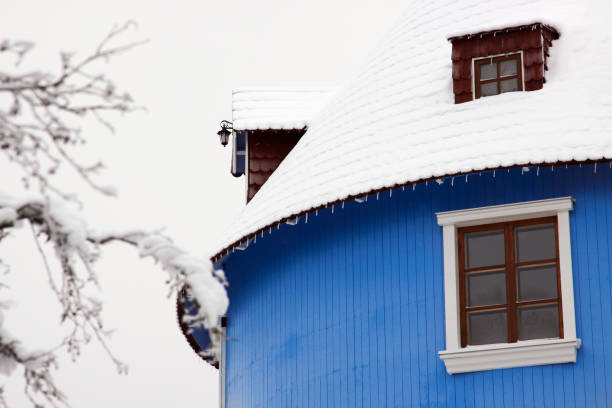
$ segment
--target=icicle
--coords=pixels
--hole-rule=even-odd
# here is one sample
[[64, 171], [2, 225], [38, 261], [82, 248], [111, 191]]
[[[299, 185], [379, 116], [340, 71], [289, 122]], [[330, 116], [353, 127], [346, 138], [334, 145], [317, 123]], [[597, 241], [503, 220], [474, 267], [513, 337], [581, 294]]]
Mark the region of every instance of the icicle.
[[392, 190], [389, 190], [390, 198], [392, 197]]
[[426, 188], [428, 186], [428, 182], [426, 179], [425, 185], [426, 183]]
[[609, 162], [609, 168], [612, 168], [612, 162]]
[[465, 177], [465, 183], [468, 183], [468, 174], [466, 174]]
[[582, 163], [581, 164], [580, 162], [579, 167], [582, 168]]
[[269, 234], [271, 234], [271, 226], [269, 229]]
[[315, 210], [315, 216], [318, 216], [318, 210], [319, 209]]
[[[405, 191], [405, 186], [402, 186], [402, 191]], [[612, 167], [612, 163], [611, 161], [611, 165]]]
[[261, 238], [263, 238], [264, 234], [264, 233], [263, 229], [261, 233]]
[[540, 167], [539, 166], [537, 167], [536, 176], [539, 176], [539, 171]]
[[256, 245], [257, 234], [255, 234], [254, 238], [254, 242]]
[[454, 186], [454, 175], [451, 179], [451, 187]]
[[334, 205], [332, 205], [331, 212], [333, 215], [334, 213]]
[[482, 172], [479, 172], [479, 176], [483, 175], [482, 174]]
[[378, 201], [379, 197], [379, 193], [376, 194], [376, 198]]
[[280, 223], [277, 223], [277, 229], [278, 231], [280, 227]]
[[551, 172], [554, 172], [554, 166], [555, 165], [551, 166]]
[[565, 166], [566, 170], [568, 167], [567, 163]]
[[496, 171], [494, 169], [493, 174], [493, 178], [495, 178]]
[[597, 170], [597, 161], [594, 165], [594, 174], [596, 174]]
[[412, 185], [413, 189], [412, 187], [413, 191], [415, 191], [416, 184], [414, 184]]
[[365, 198], [366, 203], [367, 202], [368, 196], [366, 194]]
[[308, 213], [306, 213], [305, 220], [306, 225], [308, 222]]
[[344, 209], [344, 200], [341, 205], [341, 208]]

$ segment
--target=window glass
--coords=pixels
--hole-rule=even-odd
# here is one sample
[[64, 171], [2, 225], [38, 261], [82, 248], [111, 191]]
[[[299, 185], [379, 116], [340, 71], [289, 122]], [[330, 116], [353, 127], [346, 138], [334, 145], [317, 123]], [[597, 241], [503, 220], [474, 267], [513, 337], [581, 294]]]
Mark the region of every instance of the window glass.
[[491, 83], [483, 84], [480, 85], [481, 95], [482, 97], [496, 95], [498, 92], [497, 85], [496, 81]]
[[517, 73], [517, 60], [513, 59], [510, 60], [500, 61], [500, 74], [501, 76], [505, 76], [516, 75]]
[[516, 262], [528, 262], [540, 260], [552, 259], [556, 259], [556, 245], [555, 228], [553, 224], [548, 225], [530, 226], [516, 228], [515, 234], [516, 238]]
[[518, 268], [518, 295], [519, 301], [526, 301], [548, 299], [552, 299], [557, 298], [557, 264], [552, 265]]
[[491, 231], [469, 233], [465, 234], [466, 252], [466, 268], [473, 268], [497, 265], [504, 265], [505, 259], [504, 230], [495, 230]]
[[492, 63], [488, 64], [484, 64], [480, 65], [480, 80], [482, 80], [493, 79], [497, 77], [497, 63]]
[[497, 305], [506, 303], [506, 275], [505, 270], [490, 272], [471, 272], [467, 276], [468, 306], [474, 307], [474, 306]]
[[507, 319], [505, 310], [492, 310], [494, 311], [476, 312], [472, 312], [468, 313], [468, 344], [472, 345], [476, 345], [507, 342]]
[[558, 307], [555, 303], [554, 305], [534, 306], [527, 306], [518, 308], [518, 340], [524, 340], [547, 338], [555, 338], [559, 337], [559, 318]]
[[518, 91], [518, 79], [507, 79], [509, 80], [505, 80], [501, 81], [501, 91], [502, 93], [509, 92]]

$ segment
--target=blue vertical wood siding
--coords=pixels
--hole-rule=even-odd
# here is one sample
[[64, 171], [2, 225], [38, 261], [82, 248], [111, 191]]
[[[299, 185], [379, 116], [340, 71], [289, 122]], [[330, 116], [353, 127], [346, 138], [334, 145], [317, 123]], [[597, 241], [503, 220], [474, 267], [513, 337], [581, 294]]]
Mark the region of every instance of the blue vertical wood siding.
[[[441, 186], [434, 182], [385, 193], [362, 204], [352, 202], [311, 215], [294, 226], [284, 225], [261, 236], [244, 252], [237, 252], [226, 259], [229, 289], [226, 395], [228, 407], [466, 407], [612, 407], [612, 294], [611, 283], [612, 237], [612, 168], [600, 165], [532, 169], [524, 174], [520, 168], [472, 175], [445, 179]], [[577, 202], [570, 216], [577, 331], [582, 343], [576, 363], [486, 371], [468, 374], [448, 375], [436, 352], [445, 348], [444, 329], [442, 230], [436, 223], [434, 212], [558, 197], [573, 196]]]

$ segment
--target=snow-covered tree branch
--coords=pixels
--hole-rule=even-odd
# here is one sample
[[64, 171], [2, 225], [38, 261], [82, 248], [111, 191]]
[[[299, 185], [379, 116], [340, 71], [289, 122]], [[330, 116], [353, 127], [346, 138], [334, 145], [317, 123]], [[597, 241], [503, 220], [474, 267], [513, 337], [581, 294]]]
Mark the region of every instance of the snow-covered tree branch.
[[[114, 28], [89, 56], [79, 58], [69, 53], [60, 53], [60, 69], [56, 74], [49, 69], [18, 73], [20, 64], [34, 46], [29, 42], [0, 41], [0, 60], [7, 57], [13, 60], [13, 72], [0, 71], [0, 148], [5, 158], [18, 169], [15, 174], [30, 193], [25, 195], [0, 190], [0, 243], [15, 228], [29, 228], [46, 269], [49, 285], [61, 307], [61, 324], [69, 326], [69, 331], [60, 344], [49, 350], [33, 351], [5, 329], [0, 309], [0, 374], [8, 375], [21, 366], [26, 380], [26, 392], [35, 407], [45, 402], [53, 406], [67, 405], [67, 399], [54, 382], [52, 372], [57, 365], [57, 352], [66, 352], [76, 359], [85, 344], [94, 339], [102, 345], [121, 374], [128, 369], [112, 352], [106, 342], [107, 332], [102, 320], [102, 302], [91, 294], [91, 289], [98, 286], [98, 278], [95, 263], [104, 245], [111, 242], [121, 242], [135, 247], [141, 257], [151, 257], [167, 272], [170, 295], [187, 286], [198, 307], [198, 314], [191, 318], [190, 325], [203, 325], [209, 330], [213, 346], [210, 353], [218, 354], [222, 330], [217, 326], [228, 305], [223, 272], [213, 269], [209, 260], [188, 254], [158, 231], [136, 231], [102, 232], [91, 229], [79, 211], [82, 204], [77, 195], [60, 187], [58, 169], [65, 167], [76, 173], [91, 188], [105, 196], [114, 195], [114, 189], [97, 183], [96, 174], [104, 167], [102, 162], [84, 163], [77, 158], [79, 151], [88, 141], [82, 126], [90, 117], [112, 132], [112, 115], [128, 113], [140, 109], [127, 92], [120, 91], [111, 79], [98, 70], [100, 64], [143, 43], [143, 41], [116, 44], [118, 37], [134, 27], [132, 22]], [[0, 387], [0, 406], [6, 404]], [[9, 269], [10, 265], [4, 265], [0, 259], [0, 266]]]

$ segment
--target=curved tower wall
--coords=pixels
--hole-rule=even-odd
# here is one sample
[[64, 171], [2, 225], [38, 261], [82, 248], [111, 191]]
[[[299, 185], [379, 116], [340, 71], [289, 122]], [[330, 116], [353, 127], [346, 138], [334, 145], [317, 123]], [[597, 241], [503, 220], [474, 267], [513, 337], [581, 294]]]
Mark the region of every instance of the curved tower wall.
[[[612, 218], [612, 169], [603, 164], [568, 167], [545, 167], [522, 174], [521, 168], [472, 175], [446, 179], [442, 186], [434, 182], [400, 189], [369, 197], [366, 203], [352, 202], [308, 216], [307, 224], [303, 216], [296, 226], [284, 225], [260, 237], [244, 251], [236, 252], [224, 261], [230, 284], [226, 358], [226, 407], [495, 407], [612, 407], [612, 306], [611, 302]], [[577, 334], [583, 340], [576, 363], [485, 371], [450, 376], [436, 353], [445, 348], [443, 281], [442, 231], [436, 222], [435, 212], [550, 198], [572, 196], [577, 200], [570, 219]]]

